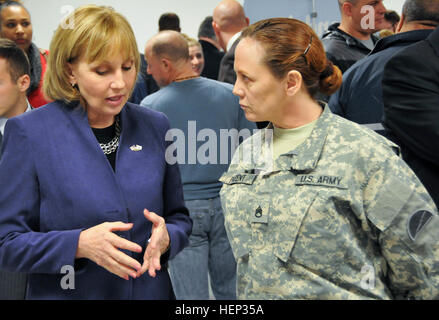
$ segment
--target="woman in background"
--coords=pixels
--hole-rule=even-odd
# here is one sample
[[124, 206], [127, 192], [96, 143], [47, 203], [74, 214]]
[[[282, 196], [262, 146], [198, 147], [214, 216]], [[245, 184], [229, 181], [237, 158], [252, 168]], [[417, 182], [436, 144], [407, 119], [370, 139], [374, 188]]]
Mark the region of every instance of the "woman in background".
[[48, 50], [40, 49], [32, 42], [33, 31], [30, 14], [20, 1], [8, 1], [0, 1], [0, 36], [12, 40], [22, 49], [26, 52], [31, 66], [31, 82], [28, 91], [28, 101], [33, 108], [37, 108], [48, 103], [42, 91], [43, 81], [47, 66]]
[[205, 62], [202, 47], [200, 43], [195, 39], [190, 37], [185, 34], [182, 34], [183, 36], [187, 41], [189, 49], [189, 55], [191, 60], [192, 68], [197, 74], [199, 76], [200, 76], [204, 68], [204, 64]]

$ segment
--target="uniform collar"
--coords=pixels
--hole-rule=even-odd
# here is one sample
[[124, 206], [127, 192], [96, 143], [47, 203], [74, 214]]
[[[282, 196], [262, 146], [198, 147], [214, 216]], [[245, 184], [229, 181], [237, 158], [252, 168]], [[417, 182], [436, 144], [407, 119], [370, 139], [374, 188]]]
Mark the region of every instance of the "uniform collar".
[[301, 171], [311, 171], [316, 167], [321, 155], [326, 139], [331, 122], [332, 114], [327, 104], [320, 103], [323, 108], [323, 112], [317, 121], [309, 137], [295, 149], [287, 153], [291, 156], [278, 158], [284, 163], [283, 165], [294, 170]]
[[[272, 171], [286, 171], [290, 170], [299, 171], [311, 171], [315, 169], [320, 158], [326, 139], [330, 125], [333, 116], [327, 104], [319, 102], [323, 109], [323, 111], [316, 123], [309, 137], [295, 149], [288, 152], [274, 161], [272, 165]], [[271, 122], [263, 134], [264, 136], [263, 141], [268, 140], [269, 130], [273, 128]]]
[[318, 102], [323, 107], [323, 111], [316, 123], [309, 137], [295, 149], [281, 156], [273, 161], [270, 147], [270, 140], [272, 143], [273, 126], [271, 122], [265, 129], [261, 129], [257, 134], [246, 140], [240, 145], [238, 159], [234, 159], [230, 167], [234, 170], [249, 172], [267, 173], [271, 172], [292, 170], [297, 171], [311, 171], [315, 169], [320, 158], [326, 140], [333, 116], [327, 104], [322, 102]]

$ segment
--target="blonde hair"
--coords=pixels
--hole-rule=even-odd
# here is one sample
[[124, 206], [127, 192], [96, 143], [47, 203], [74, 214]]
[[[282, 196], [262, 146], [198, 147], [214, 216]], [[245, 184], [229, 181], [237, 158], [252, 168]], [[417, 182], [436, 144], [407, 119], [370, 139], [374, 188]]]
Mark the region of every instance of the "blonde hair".
[[382, 29], [384, 30], [379, 31], [379, 35], [381, 39], [382, 38], [393, 35], [394, 33], [393, 31], [386, 29]]
[[69, 81], [69, 72], [68, 63], [71, 63], [80, 58], [85, 57], [88, 63], [104, 61], [110, 55], [116, 53], [125, 54], [127, 58], [133, 58], [136, 71], [138, 73], [140, 62], [140, 56], [133, 31], [127, 20], [120, 14], [110, 7], [90, 5], [78, 7], [73, 14], [74, 28], [70, 29], [60, 25], [53, 36], [50, 46], [50, 53], [46, 72], [43, 85], [43, 92], [48, 99], [55, 100], [62, 100], [68, 103], [80, 100], [81, 96], [78, 90], [72, 87]]
[[181, 34], [186, 41], [188, 45], [188, 47], [198, 46], [198, 47], [202, 48], [202, 47], [199, 41], [187, 35], [188, 34], [181, 33]]

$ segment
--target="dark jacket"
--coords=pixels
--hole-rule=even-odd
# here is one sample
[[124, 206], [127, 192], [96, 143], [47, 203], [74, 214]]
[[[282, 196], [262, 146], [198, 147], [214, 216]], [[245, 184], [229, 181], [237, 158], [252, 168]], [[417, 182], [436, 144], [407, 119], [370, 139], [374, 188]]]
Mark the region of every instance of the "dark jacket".
[[383, 78], [383, 91], [384, 113], [383, 125], [389, 132], [389, 137], [400, 145], [403, 158], [417, 175], [429, 192], [438, 207], [439, 207], [439, 28], [436, 29], [427, 39], [406, 48], [394, 55], [385, 67]]
[[216, 80], [218, 79], [218, 75], [220, 66], [220, 63], [225, 53], [221, 51], [211, 43], [203, 40], [199, 40], [200, 45], [201, 44], [203, 52], [205, 62], [203, 72], [202, 70], [201, 76]]
[[[124, 107], [120, 114], [122, 129], [117, 155], [116, 171], [114, 171], [100, 147], [89, 125], [87, 115], [82, 107], [71, 108], [62, 103], [54, 102], [44, 107], [10, 119], [6, 123], [3, 154], [0, 163], [0, 178], [2, 182], [0, 196], [0, 268], [8, 271], [28, 273], [27, 299], [170, 299], [174, 297], [171, 283], [165, 264], [167, 259], [162, 255], [162, 268], [153, 279], [147, 273], [138, 278], [125, 281], [88, 259], [75, 259], [79, 236], [82, 230], [107, 222], [121, 221], [134, 223], [130, 231], [119, 231], [118, 235], [138, 244], [144, 249], [151, 232], [151, 223], [142, 215], [145, 207], [165, 219], [171, 243], [167, 258], [171, 259], [187, 245], [192, 224], [184, 203], [179, 167], [167, 163], [165, 153], [170, 143], [164, 139], [169, 127], [169, 122], [163, 114], [128, 103]], [[61, 288], [64, 266], [74, 267], [74, 290]], [[133, 258], [143, 264], [143, 253], [126, 252]], [[142, 150], [132, 150], [135, 145], [143, 146]]]
[[226, 52], [221, 61], [220, 66], [218, 78], [218, 81], [229, 83], [233, 85], [235, 84], [236, 80], [236, 74], [234, 70], [235, 51], [240, 39], [238, 38], [233, 44], [229, 51]]
[[[327, 32], [323, 34], [322, 39], [327, 58], [340, 68], [343, 73], [357, 61], [363, 58], [369, 54], [371, 50], [365, 46], [355, 38], [341, 30], [338, 27], [341, 23], [334, 23], [329, 27]], [[370, 36], [375, 44], [379, 39], [373, 35]]]
[[152, 75], [147, 73], [147, 63], [145, 59], [144, 54], [140, 54], [140, 69], [137, 78], [136, 83], [131, 96], [129, 102], [139, 105], [142, 100], [147, 96], [159, 90], [159, 87], [152, 76]]
[[385, 65], [399, 50], [419, 41], [426, 39], [433, 30], [418, 30], [400, 33], [379, 40], [370, 55], [354, 64], [343, 76], [343, 82], [341, 88], [329, 99], [329, 107], [334, 113], [354, 122], [366, 125], [379, 133], [384, 134], [384, 129], [381, 124], [383, 114], [382, 91], [381, 83]]

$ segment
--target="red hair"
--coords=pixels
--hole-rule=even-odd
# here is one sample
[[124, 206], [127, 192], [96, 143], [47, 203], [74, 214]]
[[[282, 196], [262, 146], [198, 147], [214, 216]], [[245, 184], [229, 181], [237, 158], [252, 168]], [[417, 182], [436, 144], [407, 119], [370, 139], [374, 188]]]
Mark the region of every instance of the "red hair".
[[241, 38], [248, 37], [259, 42], [265, 48], [265, 55], [262, 59], [274, 76], [279, 79], [283, 79], [289, 71], [296, 70], [301, 73], [305, 85], [312, 98], [319, 91], [324, 94], [329, 95], [337, 91], [342, 82], [342, 74], [338, 67], [334, 65], [327, 58], [322, 43], [314, 31], [305, 23], [296, 19], [284, 18], [273, 18], [259, 21], [255, 23], [243, 30]]

